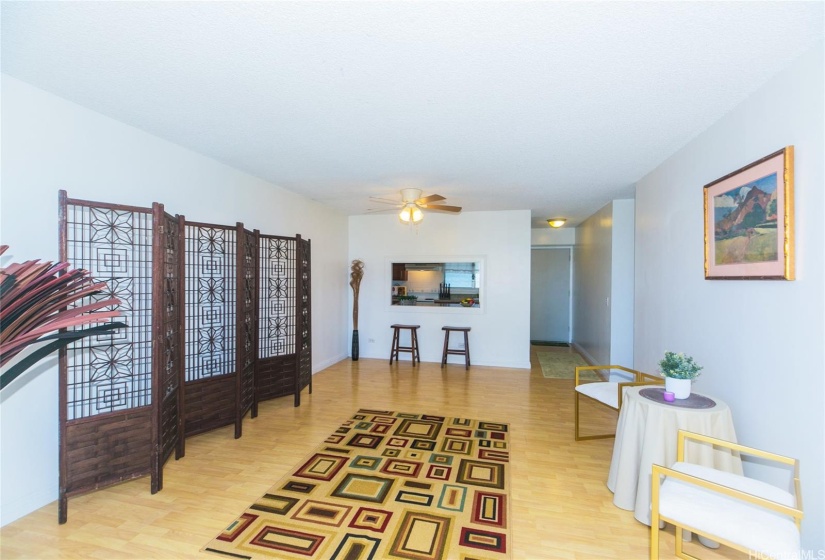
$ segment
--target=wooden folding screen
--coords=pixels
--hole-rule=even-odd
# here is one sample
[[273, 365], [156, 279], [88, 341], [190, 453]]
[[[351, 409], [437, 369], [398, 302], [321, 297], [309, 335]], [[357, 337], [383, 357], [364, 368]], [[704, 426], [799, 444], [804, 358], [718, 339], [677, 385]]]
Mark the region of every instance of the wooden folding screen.
[[123, 320], [129, 327], [78, 340], [60, 353], [59, 428], [59, 522], [66, 522], [69, 496], [150, 473], [152, 494], [163, 488], [163, 465], [174, 450], [176, 459], [184, 455], [185, 437], [234, 423], [236, 439], [242, 435], [242, 420], [249, 411], [256, 417], [258, 401], [292, 394], [297, 407], [303, 387], [312, 390], [310, 240], [266, 235], [247, 230], [239, 223], [234, 227], [185, 221], [183, 216], [170, 216], [159, 203], [146, 208], [70, 199], [60, 190], [59, 203], [60, 260], [88, 270], [95, 279], [106, 283], [108, 291], [91, 297], [103, 299], [118, 297]]
[[235, 287], [237, 274], [236, 231], [233, 227], [185, 222], [184, 235], [185, 259], [184, 289], [185, 313], [184, 411], [184, 432], [186, 437], [235, 422], [235, 395], [236, 391], [234, 334], [236, 314]]
[[255, 376], [257, 401], [261, 401], [293, 394], [296, 407], [300, 405], [300, 393], [308, 384], [311, 392], [311, 348], [310, 245], [309, 240], [302, 240], [299, 234], [296, 238], [259, 234], [258, 253], [260, 277], [259, 288], [260, 332], [259, 336], [260, 342]]
[[255, 371], [257, 360], [258, 338], [258, 249], [259, 230], [249, 232], [239, 222], [237, 226], [238, 230], [239, 247], [237, 268], [238, 272], [237, 324], [236, 345], [237, 356], [236, 361], [239, 374], [237, 378], [237, 397], [235, 438], [241, 437], [242, 419], [249, 410], [253, 418], [257, 416], [257, 401], [255, 391]]
[[73, 267], [87, 269], [95, 279], [107, 282], [108, 292], [91, 297], [101, 298], [118, 297], [122, 302], [119, 308], [128, 327], [82, 339], [59, 353], [59, 522], [65, 523], [69, 496], [150, 473], [152, 493], [162, 488], [162, 464], [183, 439], [180, 430], [180, 326], [176, 274], [179, 253], [177, 223], [157, 202], [152, 209], [69, 199], [65, 191], [59, 191], [60, 260], [71, 262]]
[[155, 204], [153, 221], [155, 228], [153, 255], [153, 285], [158, 295], [153, 301], [153, 324], [154, 328], [153, 353], [153, 381], [155, 409], [155, 418], [153, 422], [153, 464], [152, 493], [162, 490], [163, 485], [162, 466], [174, 450], [176, 460], [183, 456], [183, 392], [182, 388], [183, 330], [183, 318], [182, 293], [180, 289], [180, 280], [182, 255], [180, 217], [174, 217], [164, 212], [161, 204]]
[[295, 393], [295, 406], [300, 406], [300, 395], [303, 388], [309, 386], [309, 393], [312, 394], [312, 356], [311, 333], [311, 245], [310, 240], [304, 240], [297, 234], [298, 260], [299, 277], [298, 282], [298, 305], [299, 311], [298, 315], [299, 325], [297, 341], [299, 354]]
[[185, 256], [181, 278], [181, 291], [184, 295], [186, 344], [184, 374], [184, 435], [189, 436], [234, 423], [236, 439], [242, 435], [242, 418], [250, 409], [256, 416], [255, 385], [255, 360], [257, 344], [254, 327], [257, 315], [257, 267], [256, 232], [250, 232], [239, 223], [235, 227], [186, 221], [182, 219], [185, 242]]

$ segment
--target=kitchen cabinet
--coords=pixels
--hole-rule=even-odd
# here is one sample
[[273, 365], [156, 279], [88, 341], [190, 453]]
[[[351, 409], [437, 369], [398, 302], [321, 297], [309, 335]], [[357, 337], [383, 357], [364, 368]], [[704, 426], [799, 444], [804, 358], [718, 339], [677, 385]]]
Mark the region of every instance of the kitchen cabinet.
[[392, 281], [408, 281], [408, 275], [405, 263], [392, 263]]

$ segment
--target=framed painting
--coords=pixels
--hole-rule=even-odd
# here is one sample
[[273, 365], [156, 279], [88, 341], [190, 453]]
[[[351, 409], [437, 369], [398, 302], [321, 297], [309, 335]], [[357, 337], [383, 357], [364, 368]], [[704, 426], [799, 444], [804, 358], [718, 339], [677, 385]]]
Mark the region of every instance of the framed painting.
[[704, 186], [704, 259], [706, 279], [771, 279], [794, 280], [793, 193], [793, 146], [789, 146]]

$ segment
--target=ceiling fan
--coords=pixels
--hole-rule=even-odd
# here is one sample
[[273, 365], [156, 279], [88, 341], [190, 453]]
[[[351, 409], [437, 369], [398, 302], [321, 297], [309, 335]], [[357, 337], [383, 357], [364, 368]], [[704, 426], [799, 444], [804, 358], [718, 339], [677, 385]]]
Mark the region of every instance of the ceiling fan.
[[[462, 207], [446, 205], [441, 202], [447, 199], [437, 193], [422, 198], [422, 190], [415, 188], [406, 188], [400, 190], [401, 198], [400, 204], [398, 201], [374, 197], [370, 197], [371, 201], [383, 204], [389, 204], [401, 209], [399, 216], [402, 222], [409, 223], [419, 223], [423, 218], [423, 214], [422, 210], [453, 213], [461, 213]], [[385, 211], [384, 209], [369, 210], [369, 212], [378, 212]]]

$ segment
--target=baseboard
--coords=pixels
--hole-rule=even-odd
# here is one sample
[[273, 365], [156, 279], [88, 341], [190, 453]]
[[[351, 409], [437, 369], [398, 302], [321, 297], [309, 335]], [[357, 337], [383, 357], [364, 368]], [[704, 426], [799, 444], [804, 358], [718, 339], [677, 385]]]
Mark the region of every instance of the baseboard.
[[[58, 487], [56, 483], [39, 491], [30, 493], [17, 499], [3, 502], [0, 508], [0, 526], [4, 526], [57, 500], [58, 496]], [[55, 508], [55, 516], [54, 523], [57, 524], [57, 511]]]
[[571, 346], [576, 352], [580, 354], [589, 365], [599, 365], [595, 359], [586, 351], [578, 344], [572, 341]]
[[[571, 343], [571, 347], [584, 358], [588, 365], [603, 365], [605, 364], [600, 364], [587, 352], [579, 345], [575, 343]], [[610, 375], [610, 371], [600, 370], [595, 370], [604, 380], [608, 380]]]
[[[515, 369], [524, 369], [529, 370], [531, 366], [530, 362], [480, 362], [473, 359], [472, 366], [497, 367]], [[457, 365], [464, 366], [463, 357], [457, 357], [452, 360], [448, 361], [448, 365]], [[360, 359], [378, 360], [387, 361], [388, 358], [382, 356], [374, 357], [361, 355]], [[440, 359], [434, 360], [422, 359], [420, 363], [440, 364]], [[410, 363], [409, 356], [404, 356], [399, 363]], [[350, 359], [346, 354], [342, 359]], [[327, 366], [332, 365], [340, 360], [335, 361]]]
[[348, 359], [349, 355], [342, 353], [337, 356], [321, 362], [317, 363], [313, 363], [313, 369], [312, 373], [313, 375], [325, 369], [334, 365], [343, 360]]
[[[529, 361], [525, 362], [479, 362], [475, 360], [472, 360], [472, 367], [476, 366], [491, 367], [498, 367], [512, 369], [524, 369], [528, 370], [532, 367]], [[448, 364], [455, 365], [464, 365], [459, 356], [456, 362], [449, 361]], [[440, 363], [439, 361], [434, 363]]]

